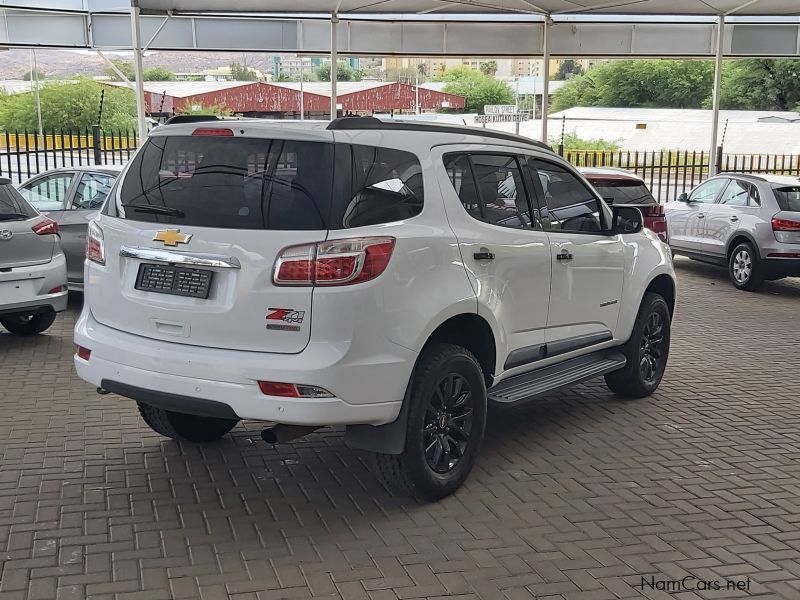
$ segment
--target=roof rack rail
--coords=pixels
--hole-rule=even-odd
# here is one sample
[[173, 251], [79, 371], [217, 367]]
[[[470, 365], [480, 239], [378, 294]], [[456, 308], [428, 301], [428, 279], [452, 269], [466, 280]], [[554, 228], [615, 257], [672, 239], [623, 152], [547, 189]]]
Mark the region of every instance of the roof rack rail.
[[225, 117], [214, 115], [176, 115], [171, 117], [165, 121], [164, 125], [175, 124], [217, 121], [224, 122], [233, 121], [254, 120], [247, 117], [239, 117], [235, 116], [229, 117]]
[[493, 130], [476, 128], [463, 125], [442, 124], [416, 121], [385, 121], [372, 117], [341, 117], [331, 121], [327, 128], [329, 130], [386, 130], [454, 133], [489, 137], [533, 146], [551, 151], [553, 150], [548, 144], [519, 135]]
[[750, 173], [728, 172], [721, 172], [717, 175], [723, 175], [739, 177], [746, 179], [749, 179], [759, 181], [769, 181], [766, 177], [759, 175]]

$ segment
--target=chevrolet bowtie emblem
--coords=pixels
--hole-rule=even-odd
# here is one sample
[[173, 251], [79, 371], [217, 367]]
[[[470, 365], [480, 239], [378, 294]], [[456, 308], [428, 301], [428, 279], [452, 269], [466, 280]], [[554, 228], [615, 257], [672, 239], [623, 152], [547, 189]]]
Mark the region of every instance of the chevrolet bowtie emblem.
[[153, 240], [163, 242], [165, 246], [176, 246], [179, 244], [184, 244], [189, 242], [193, 234], [183, 234], [177, 229], [166, 229], [168, 230], [159, 231], [154, 235]]

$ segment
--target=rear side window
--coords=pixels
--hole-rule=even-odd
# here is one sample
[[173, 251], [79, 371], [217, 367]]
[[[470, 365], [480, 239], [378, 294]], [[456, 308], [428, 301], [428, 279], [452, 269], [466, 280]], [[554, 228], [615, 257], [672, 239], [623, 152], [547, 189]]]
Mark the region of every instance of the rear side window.
[[0, 221], [17, 220], [26, 220], [34, 217], [38, 214], [11, 185], [0, 185]]
[[107, 214], [134, 220], [169, 224], [238, 229], [305, 230], [326, 230], [332, 195], [333, 145], [328, 143], [255, 138], [191, 136], [156, 136], [149, 139], [142, 151], [137, 154], [125, 176], [117, 202], [107, 204]]
[[779, 187], [774, 189], [774, 193], [778, 203], [780, 210], [785, 211], [800, 212], [800, 187]]
[[603, 181], [601, 182], [592, 182], [597, 192], [608, 202], [613, 205], [628, 204], [656, 204], [656, 201], [646, 186], [642, 183], [632, 182]]
[[421, 165], [415, 154], [395, 149], [359, 145], [337, 144], [335, 175], [337, 187], [344, 192], [335, 196], [330, 229], [350, 228], [401, 221], [414, 217], [422, 211], [424, 200], [424, 189]]

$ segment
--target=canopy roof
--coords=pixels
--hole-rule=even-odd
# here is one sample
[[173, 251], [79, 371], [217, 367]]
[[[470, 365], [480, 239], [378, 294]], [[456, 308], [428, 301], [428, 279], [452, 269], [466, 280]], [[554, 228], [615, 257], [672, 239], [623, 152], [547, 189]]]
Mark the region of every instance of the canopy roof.
[[[800, 0], [794, 0], [304, 0], [300, 10], [304, 13], [330, 13], [338, 10], [338, 14], [465, 14], [469, 13], [492, 14], [562, 14], [675, 15], [714, 16], [725, 14], [734, 14], [738, 16], [800, 16]], [[298, 13], [299, 3], [295, 0], [138, 0], [142, 11], [221, 12]]]

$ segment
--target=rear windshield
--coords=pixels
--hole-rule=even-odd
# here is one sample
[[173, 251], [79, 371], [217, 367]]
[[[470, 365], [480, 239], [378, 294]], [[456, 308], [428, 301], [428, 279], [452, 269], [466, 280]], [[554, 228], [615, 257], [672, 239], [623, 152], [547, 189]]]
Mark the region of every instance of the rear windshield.
[[800, 187], [781, 187], [777, 188], [774, 188], [774, 193], [781, 211], [787, 211], [800, 212]]
[[19, 220], [26, 220], [32, 218], [37, 215], [36, 210], [28, 204], [15, 188], [10, 185], [0, 185], [0, 221]]
[[414, 216], [422, 210], [423, 189], [420, 163], [414, 154], [398, 150], [357, 145], [255, 138], [230, 137], [154, 136], [133, 160], [122, 184], [118, 201], [107, 204], [106, 214], [134, 220], [169, 224], [242, 229], [297, 230], [340, 229], [398, 221]]
[[612, 182], [599, 182], [593, 184], [598, 193], [608, 202], [612, 204], [654, 204], [657, 202], [645, 185], [640, 183]]

